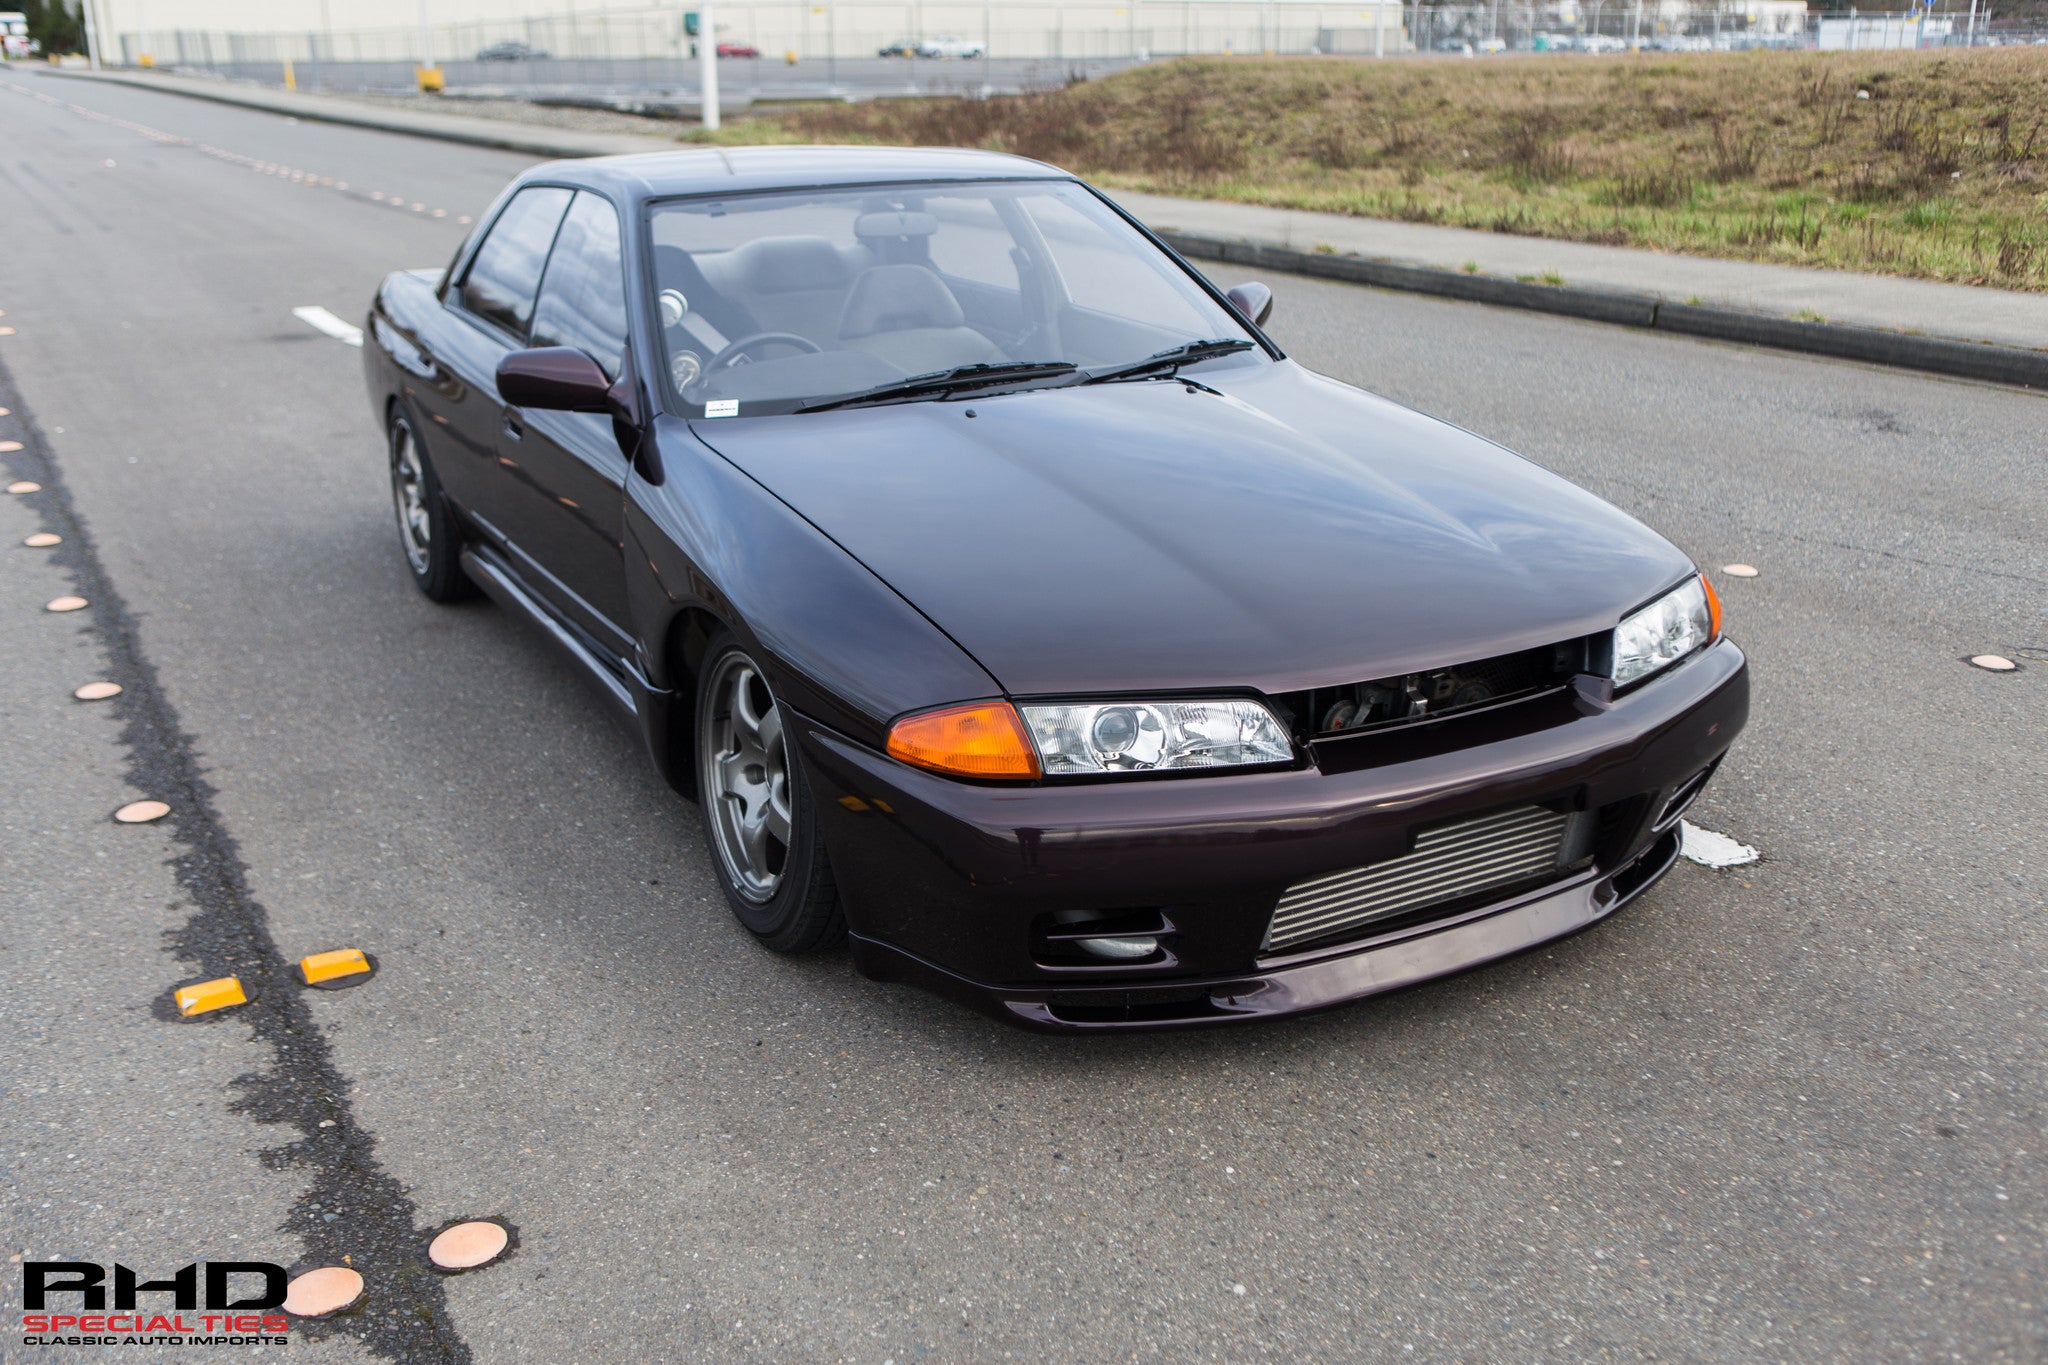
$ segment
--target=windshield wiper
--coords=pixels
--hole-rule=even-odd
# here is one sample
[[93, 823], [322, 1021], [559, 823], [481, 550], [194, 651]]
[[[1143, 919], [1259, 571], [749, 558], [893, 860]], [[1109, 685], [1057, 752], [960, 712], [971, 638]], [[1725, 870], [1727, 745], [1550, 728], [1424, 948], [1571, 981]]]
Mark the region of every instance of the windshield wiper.
[[940, 396], [956, 391], [1072, 374], [1078, 367], [1066, 361], [975, 363], [908, 377], [850, 394], [803, 403], [792, 411], [802, 413], [855, 405]]
[[1143, 359], [1115, 366], [1088, 370], [1079, 382], [1083, 384], [1103, 383], [1158, 374], [1173, 376], [1181, 366], [1210, 358], [1239, 353], [1253, 348], [1254, 342], [1241, 339], [1214, 339], [1195, 341], [1161, 351]]

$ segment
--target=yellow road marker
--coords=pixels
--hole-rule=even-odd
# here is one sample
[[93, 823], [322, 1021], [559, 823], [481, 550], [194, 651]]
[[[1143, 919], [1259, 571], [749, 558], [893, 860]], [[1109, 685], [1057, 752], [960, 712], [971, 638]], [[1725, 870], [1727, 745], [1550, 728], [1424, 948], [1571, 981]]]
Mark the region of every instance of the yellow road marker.
[[1982, 669], [2000, 672], [2016, 670], [2018, 666], [2014, 661], [2003, 656], [1992, 654], [1980, 654], [1969, 658], [1968, 662]]
[[131, 824], [151, 822], [163, 818], [171, 811], [167, 803], [157, 800], [141, 800], [124, 805], [114, 813], [114, 819], [118, 822]]
[[0, 453], [12, 453], [24, 449], [22, 442], [11, 440], [0, 440]]
[[1753, 566], [1742, 563], [1724, 565], [1722, 571], [1726, 576], [1742, 578], [1754, 578], [1759, 576], [1759, 570]]
[[357, 1271], [346, 1267], [328, 1266], [307, 1272], [290, 1281], [282, 1308], [288, 1313], [300, 1317], [322, 1317], [348, 1307], [360, 1298], [364, 1290], [364, 1279]]
[[305, 981], [310, 985], [367, 973], [371, 970], [371, 964], [360, 950], [347, 948], [314, 954], [301, 959], [299, 964]]
[[88, 702], [105, 700], [120, 694], [123, 690], [120, 684], [107, 681], [96, 681], [85, 684], [74, 690], [73, 695], [75, 699]]
[[64, 613], [84, 609], [88, 604], [86, 599], [77, 596], [67, 595], [52, 600], [46, 604], [46, 610], [55, 613]]
[[15, 329], [10, 326], [0, 326], [0, 336], [11, 336], [15, 334]]
[[181, 1017], [188, 1017], [244, 1003], [248, 999], [238, 978], [227, 977], [180, 988], [173, 993]]
[[509, 1233], [501, 1224], [489, 1221], [474, 1221], [458, 1224], [443, 1231], [434, 1238], [428, 1249], [428, 1257], [436, 1267], [448, 1270], [463, 1270], [483, 1265], [501, 1254], [509, 1243]]
[[52, 533], [42, 532], [33, 534], [26, 538], [23, 543], [26, 547], [35, 548], [46, 548], [61, 544], [61, 537]]
[[41, 491], [41, 485], [32, 481], [22, 480], [10, 483], [5, 490], [10, 494], [21, 495], [29, 494]]
[[11, 415], [11, 410], [3, 406], [0, 406], [0, 417]]

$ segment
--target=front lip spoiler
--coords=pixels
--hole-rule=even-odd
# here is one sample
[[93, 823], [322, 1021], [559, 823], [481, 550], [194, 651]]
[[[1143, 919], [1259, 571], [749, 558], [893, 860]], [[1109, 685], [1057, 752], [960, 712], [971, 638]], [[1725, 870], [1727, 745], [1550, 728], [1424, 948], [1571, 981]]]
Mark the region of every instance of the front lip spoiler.
[[1680, 831], [1673, 826], [1615, 872], [1588, 878], [1515, 902], [1493, 914], [1460, 920], [1444, 928], [1306, 963], [1211, 980], [1052, 989], [994, 986], [972, 981], [880, 939], [849, 935], [858, 967], [872, 978], [923, 984], [1006, 1021], [1048, 1032], [1098, 1032], [1210, 1026], [1309, 1013], [1478, 967], [1569, 936], [1613, 914], [1667, 873], [1679, 857]]

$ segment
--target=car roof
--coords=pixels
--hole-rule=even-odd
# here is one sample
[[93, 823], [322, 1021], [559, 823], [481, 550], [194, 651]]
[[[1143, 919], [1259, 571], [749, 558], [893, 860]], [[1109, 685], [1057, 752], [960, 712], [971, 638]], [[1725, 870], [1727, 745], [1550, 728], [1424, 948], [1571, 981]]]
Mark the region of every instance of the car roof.
[[824, 146], [713, 147], [557, 161], [533, 167], [520, 178], [584, 186], [618, 199], [639, 200], [710, 193], [845, 186], [894, 182], [1072, 178], [1065, 171], [1027, 158], [969, 149]]

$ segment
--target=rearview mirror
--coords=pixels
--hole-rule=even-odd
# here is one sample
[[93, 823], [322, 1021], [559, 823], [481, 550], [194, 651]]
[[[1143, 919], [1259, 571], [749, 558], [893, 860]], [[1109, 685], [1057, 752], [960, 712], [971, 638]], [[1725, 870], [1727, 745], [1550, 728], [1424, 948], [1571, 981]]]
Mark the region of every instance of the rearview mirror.
[[1273, 296], [1270, 289], [1262, 283], [1248, 282], [1233, 287], [1227, 291], [1226, 296], [1233, 305], [1256, 325], [1263, 327], [1271, 313], [1273, 305]]
[[504, 356], [497, 367], [496, 382], [500, 395], [508, 405], [532, 409], [606, 413], [613, 409], [610, 395], [611, 383], [595, 359], [587, 353], [572, 347], [540, 347], [513, 351]]

